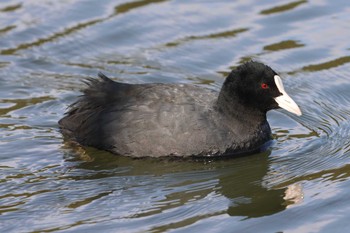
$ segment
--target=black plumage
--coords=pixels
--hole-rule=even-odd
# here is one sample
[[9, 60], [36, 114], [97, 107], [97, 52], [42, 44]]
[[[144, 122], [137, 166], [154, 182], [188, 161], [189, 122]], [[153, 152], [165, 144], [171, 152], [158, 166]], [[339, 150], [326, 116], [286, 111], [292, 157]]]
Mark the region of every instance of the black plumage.
[[[100, 79], [88, 79], [86, 88], [78, 101], [71, 105], [66, 115], [59, 122], [62, 133], [68, 138], [82, 145], [90, 146], [109, 151], [116, 154], [137, 157], [149, 156], [153, 157], [170, 156], [228, 156], [259, 151], [263, 145], [271, 139], [271, 130], [266, 118], [266, 112], [279, 107], [275, 99], [282, 94], [276, 85], [274, 78], [276, 72], [266, 65], [256, 62], [248, 62], [238, 67], [229, 74], [219, 92], [194, 85], [184, 84], [128, 84], [113, 81], [99, 72]], [[262, 89], [262, 84], [266, 85]]]

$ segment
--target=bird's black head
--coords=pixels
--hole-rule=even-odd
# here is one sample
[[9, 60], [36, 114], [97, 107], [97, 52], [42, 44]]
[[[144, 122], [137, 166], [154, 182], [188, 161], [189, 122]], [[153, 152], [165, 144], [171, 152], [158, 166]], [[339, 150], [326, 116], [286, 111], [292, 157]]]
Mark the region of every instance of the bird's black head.
[[224, 83], [219, 97], [219, 101], [226, 102], [227, 106], [231, 101], [233, 109], [235, 104], [243, 106], [247, 109], [265, 114], [268, 110], [279, 108], [283, 108], [298, 115], [301, 115], [301, 111], [297, 105], [288, 95], [285, 91], [280, 77], [275, 71], [268, 66], [258, 62], [251, 61], [239, 66], [230, 73]]

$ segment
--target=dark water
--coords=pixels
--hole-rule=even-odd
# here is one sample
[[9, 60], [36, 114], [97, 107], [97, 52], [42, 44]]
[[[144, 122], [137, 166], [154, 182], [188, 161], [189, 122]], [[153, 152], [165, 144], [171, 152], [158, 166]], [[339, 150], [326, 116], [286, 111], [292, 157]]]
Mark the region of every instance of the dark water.
[[[284, 1], [194, 1], [141, 0], [137, 1], [117, 0], [113, 1], [63, 0], [5, 0], [0, 2], [0, 218], [1, 232], [256, 232], [346, 232], [350, 227], [350, 43], [350, 2], [344, 0]], [[95, 76], [99, 70], [118, 80], [133, 83], [162, 82], [176, 82], [200, 84], [217, 90], [230, 69], [249, 59], [265, 62], [280, 72], [287, 90], [301, 107], [304, 114], [301, 118], [278, 110], [267, 114], [275, 139], [273, 146], [266, 153], [220, 161], [189, 161], [144, 159], [138, 160], [116, 156], [90, 148], [83, 149], [64, 143], [57, 124], [67, 106], [75, 100], [85, 78]]]

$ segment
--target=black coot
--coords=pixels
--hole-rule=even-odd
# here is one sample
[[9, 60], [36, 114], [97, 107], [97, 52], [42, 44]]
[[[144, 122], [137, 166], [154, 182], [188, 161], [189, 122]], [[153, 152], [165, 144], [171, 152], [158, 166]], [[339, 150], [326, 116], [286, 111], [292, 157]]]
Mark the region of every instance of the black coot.
[[71, 140], [75, 141], [82, 145], [90, 146], [109, 151], [116, 154], [135, 157], [188, 156], [228, 156], [246, 153], [258, 152], [266, 142], [271, 141], [271, 130], [266, 118], [267, 111], [281, 107], [300, 116], [301, 111], [295, 102], [285, 92], [281, 79], [276, 72], [264, 64], [252, 61], [239, 66], [228, 75], [219, 93], [218, 92], [194, 85], [182, 84], [128, 84], [113, 81], [101, 73], [99, 75], [100, 79], [88, 79], [88, 87], [78, 101], [72, 105], [64, 117], [59, 122], [62, 133]]

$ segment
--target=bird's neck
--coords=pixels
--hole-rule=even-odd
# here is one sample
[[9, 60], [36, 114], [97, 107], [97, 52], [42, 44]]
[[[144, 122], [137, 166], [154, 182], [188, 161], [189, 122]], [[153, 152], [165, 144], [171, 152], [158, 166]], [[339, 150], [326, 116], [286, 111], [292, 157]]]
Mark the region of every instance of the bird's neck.
[[252, 106], [247, 105], [242, 101], [240, 101], [239, 97], [234, 95], [234, 93], [226, 91], [222, 89], [219, 94], [218, 98], [215, 104], [215, 108], [219, 113], [224, 115], [225, 117], [234, 119], [235, 121], [246, 122], [256, 122], [257, 124], [266, 123], [266, 112], [263, 112], [255, 107], [250, 107]]

